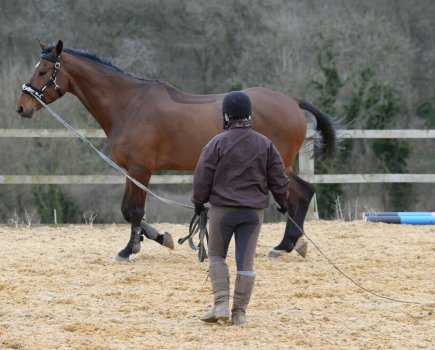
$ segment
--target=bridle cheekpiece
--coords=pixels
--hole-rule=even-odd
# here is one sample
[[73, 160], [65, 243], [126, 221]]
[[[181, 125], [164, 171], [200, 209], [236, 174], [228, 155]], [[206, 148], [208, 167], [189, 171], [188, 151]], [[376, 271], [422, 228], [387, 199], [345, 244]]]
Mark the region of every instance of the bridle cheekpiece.
[[63, 96], [62, 95], [60, 87], [57, 83], [56, 78], [61, 66], [60, 56], [53, 56], [48, 54], [44, 50], [41, 54], [41, 59], [47, 60], [55, 63], [53, 72], [51, 76], [41, 89], [36, 88], [29, 83], [23, 84], [22, 89], [23, 93], [27, 94], [31, 96], [35, 95], [46, 104], [44, 92], [47, 88], [53, 85], [59, 97]]

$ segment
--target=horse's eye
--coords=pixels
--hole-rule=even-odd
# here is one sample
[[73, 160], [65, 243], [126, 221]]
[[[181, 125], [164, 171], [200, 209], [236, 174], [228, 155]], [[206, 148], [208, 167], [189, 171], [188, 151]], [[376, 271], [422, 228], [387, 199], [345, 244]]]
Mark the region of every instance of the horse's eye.
[[45, 71], [41, 71], [37, 74], [40, 76], [42, 76], [46, 75], [47, 72]]

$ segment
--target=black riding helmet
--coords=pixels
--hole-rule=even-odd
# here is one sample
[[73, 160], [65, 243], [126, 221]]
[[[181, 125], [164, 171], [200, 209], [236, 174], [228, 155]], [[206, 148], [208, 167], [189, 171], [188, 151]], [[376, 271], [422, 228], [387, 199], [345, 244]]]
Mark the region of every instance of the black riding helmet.
[[249, 96], [242, 92], [238, 91], [234, 91], [226, 94], [224, 98], [222, 103], [223, 123], [223, 128], [226, 130], [230, 121], [235, 120], [251, 120], [251, 116], [252, 112], [251, 102]]

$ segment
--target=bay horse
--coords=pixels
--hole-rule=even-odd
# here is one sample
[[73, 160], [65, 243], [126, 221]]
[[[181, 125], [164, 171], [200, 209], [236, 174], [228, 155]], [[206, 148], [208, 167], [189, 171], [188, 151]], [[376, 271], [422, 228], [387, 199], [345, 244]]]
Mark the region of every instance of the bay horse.
[[[52, 103], [68, 92], [76, 96], [103, 129], [110, 145], [113, 159], [135, 179], [145, 186], [149, 185], [151, 174], [161, 170], [191, 171], [195, 169], [201, 150], [213, 136], [223, 131], [222, 124], [221, 104], [225, 94], [196, 95], [181, 91], [167, 83], [156, 80], [140, 79], [87, 52], [63, 47], [61, 40], [48, 45], [39, 42], [42, 52], [28, 84], [24, 84], [16, 105], [17, 112], [24, 118], [31, 118], [42, 106], [31, 94], [35, 94], [46, 104]], [[332, 157], [336, 151], [337, 141], [333, 119], [311, 104], [301, 99], [290, 97], [267, 88], [253, 87], [243, 90], [251, 99], [253, 111], [253, 128], [268, 137], [276, 147], [281, 155], [290, 182], [289, 186], [288, 213], [295, 223], [288, 219], [282, 240], [271, 252], [274, 257], [293, 250], [302, 234], [303, 225], [311, 198], [314, 194], [314, 186], [302, 179], [294, 173], [292, 166], [306, 136], [307, 122], [302, 110], [307, 110], [315, 116], [321, 138], [320, 153], [323, 157]], [[128, 260], [130, 255], [138, 252], [144, 235], [169, 248], [173, 248], [173, 242], [169, 233], [161, 234], [144, 220], [146, 193], [127, 179], [121, 209], [124, 219], [131, 223], [130, 239], [125, 247], [117, 255], [117, 260]]]

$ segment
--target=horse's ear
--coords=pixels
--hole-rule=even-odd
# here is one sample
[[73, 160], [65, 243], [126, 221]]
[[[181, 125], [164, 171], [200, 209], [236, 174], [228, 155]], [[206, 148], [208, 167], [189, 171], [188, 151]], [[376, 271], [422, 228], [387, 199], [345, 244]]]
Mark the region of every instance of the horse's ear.
[[63, 47], [63, 42], [60, 40], [59, 40], [56, 45], [56, 56], [58, 56], [62, 53]]
[[48, 46], [46, 44], [41, 42], [38, 38], [37, 40], [39, 45], [42, 50], [43, 50]]

